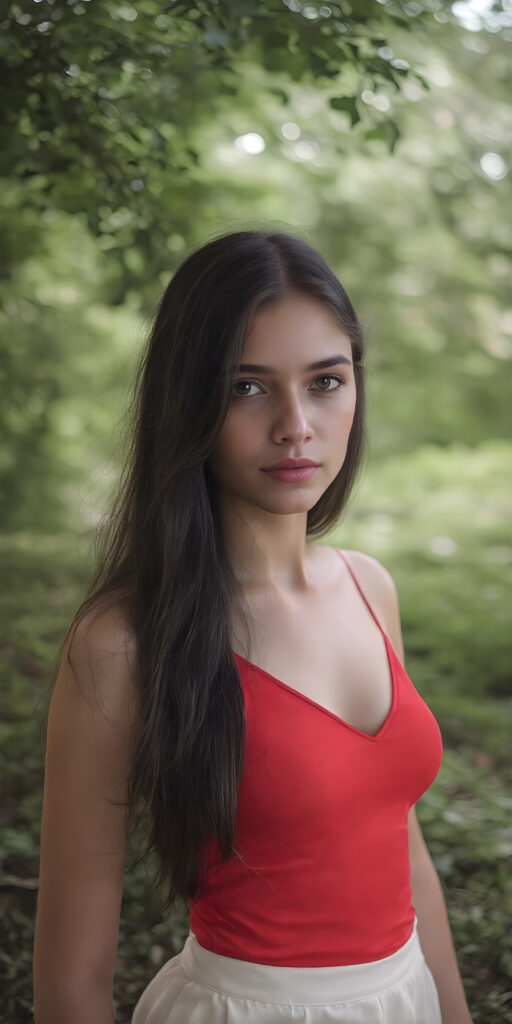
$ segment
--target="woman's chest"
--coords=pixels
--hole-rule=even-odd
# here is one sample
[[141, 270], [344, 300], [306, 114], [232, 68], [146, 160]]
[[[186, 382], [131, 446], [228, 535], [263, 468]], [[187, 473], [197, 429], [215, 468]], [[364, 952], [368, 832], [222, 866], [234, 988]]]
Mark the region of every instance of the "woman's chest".
[[345, 614], [332, 601], [303, 608], [261, 607], [256, 604], [251, 608], [252, 658], [239, 641], [233, 645], [236, 652], [261, 673], [309, 698], [351, 726], [371, 736], [378, 733], [390, 713], [393, 697], [393, 677], [391, 661], [384, 636], [363, 602], [359, 608], [355, 602], [347, 608]]
[[370, 809], [384, 824], [391, 807], [407, 808], [418, 799], [435, 778], [441, 764], [442, 746], [440, 730], [431, 711], [415, 689], [399, 662], [395, 662], [392, 706], [381, 727], [373, 736], [312, 700], [253, 666], [238, 661], [245, 703], [246, 731], [244, 766], [239, 805], [241, 835], [269, 837], [281, 833], [291, 836], [307, 822], [309, 828], [325, 837], [324, 826], [342, 817], [362, 829]]

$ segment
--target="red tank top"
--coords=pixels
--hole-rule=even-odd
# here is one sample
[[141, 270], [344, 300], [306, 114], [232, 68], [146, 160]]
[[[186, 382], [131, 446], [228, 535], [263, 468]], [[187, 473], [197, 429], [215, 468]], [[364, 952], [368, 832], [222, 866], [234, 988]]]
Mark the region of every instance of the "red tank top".
[[358, 730], [321, 705], [233, 652], [245, 699], [246, 729], [243, 775], [239, 791], [236, 844], [246, 863], [235, 857], [222, 864], [215, 837], [208, 842], [205, 892], [199, 900], [189, 902], [191, 929], [204, 948], [229, 957], [268, 965], [305, 967], [355, 964], [377, 960], [392, 954], [406, 942], [413, 929], [415, 910], [411, 900], [407, 813], [437, 777], [444, 752], [440, 729], [429, 707], [416, 690], [343, 554], [338, 550], [382, 634], [392, 675], [393, 697], [389, 714], [374, 737]]

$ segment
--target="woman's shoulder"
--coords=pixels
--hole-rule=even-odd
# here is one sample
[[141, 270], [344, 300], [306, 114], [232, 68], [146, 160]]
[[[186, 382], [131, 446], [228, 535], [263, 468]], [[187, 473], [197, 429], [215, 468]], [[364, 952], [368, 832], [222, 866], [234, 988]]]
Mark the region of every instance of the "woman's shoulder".
[[346, 549], [339, 549], [348, 562], [365, 594], [378, 613], [379, 608], [385, 621], [393, 617], [397, 598], [396, 586], [391, 572], [374, 556], [358, 550]]
[[361, 587], [377, 615], [385, 631], [391, 640], [395, 651], [402, 662], [404, 661], [404, 653], [398, 593], [394, 579], [390, 571], [375, 557], [360, 551], [345, 549], [339, 549], [348, 561]]
[[139, 686], [139, 666], [137, 656], [137, 642], [127, 602], [117, 597], [111, 604], [104, 600], [95, 602], [74, 620], [69, 629], [64, 644], [59, 675], [56, 683], [69, 688], [77, 686], [85, 700], [115, 719], [123, 718], [138, 702]]
[[363, 585], [365, 581], [374, 587], [385, 592], [389, 592], [395, 585], [391, 572], [374, 556], [358, 550], [350, 549], [338, 549], [349, 563], [354, 572], [358, 577]]

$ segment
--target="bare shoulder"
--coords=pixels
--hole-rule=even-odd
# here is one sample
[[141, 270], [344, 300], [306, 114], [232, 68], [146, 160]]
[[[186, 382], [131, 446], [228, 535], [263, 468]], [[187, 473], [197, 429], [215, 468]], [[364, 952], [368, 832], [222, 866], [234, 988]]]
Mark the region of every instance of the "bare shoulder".
[[388, 635], [395, 651], [400, 660], [404, 663], [404, 653], [399, 604], [397, 589], [392, 574], [377, 558], [364, 552], [348, 549], [340, 549], [352, 568], [363, 590], [375, 611], [385, 631]]
[[72, 649], [73, 655], [79, 658], [87, 652], [96, 657], [107, 654], [114, 655], [124, 652], [134, 654], [136, 646], [136, 640], [134, 632], [131, 626], [127, 607], [124, 602], [118, 601], [112, 604], [100, 603], [88, 609], [74, 624], [68, 635], [68, 649]]
[[360, 551], [348, 549], [340, 549], [356, 575], [364, 590], [365, 582], [370, 588], [369, 598], [373, 597], [386, 599], [391, 594], [396, 591], [394, 580], [389, 570], [375, 557]]
[[135, 708], [138, 700], [138, 678], [137, 643], [126, 606], [121, 601], [111, 605], [97, 605], [90, 609], [70, 627], [63, 650], [61, 669], [55, 686], [67, 690], [69, 698], [73, 696], [73, 688], [92, 706], [116, 717], [122, 717]]

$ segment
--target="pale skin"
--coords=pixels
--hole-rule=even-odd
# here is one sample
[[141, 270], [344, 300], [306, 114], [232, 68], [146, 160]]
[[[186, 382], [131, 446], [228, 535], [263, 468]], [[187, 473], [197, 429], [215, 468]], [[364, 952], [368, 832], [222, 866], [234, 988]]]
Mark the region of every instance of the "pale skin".
[[[375, 734], [389, 713], [392, 686], [382, 636], [340, 558], [332, 550], [306, 540], [306, 516], [343, 465], [354, 413], [356, 396], [350, 342], [331, 312], [315, 300], [294, 293], [277, 306], [260, 313], [244, 343], [242, 362], [272, 367], [272, 374], [239, 372], [234, 400], [210, 462], [218, 484], [221, 525], [229, 555], [248, 603], [254, 648], [246, 653], [238, 621], [231, 623], [233, 648], [366, 733]], [[121, 797], [138, 730], [138, 703], [134, 661], [135, 643], [120, 605], [81, 625], [72, 648], [73, 673], [63, 658], [49, 713], [41, 842], [41, 859], [34, 953], [34, 1011], [37, 1024], [114, 1024], [112, 990], [127, 847], [122, 808], [111, 807], [105, 797]], [[408, 820], [412, 894], [423, 952], [436, 982], [444, 1024], [471, 1024], [439, 878], [412, 806]], [[389, 571], [374, 558], [357, 551], [343, 551], [403, 664], [404, 656], [397, 590]], [[314, 459], [320, 465], [308, 481], [290, 484], [270, 479], [260, 469], [286, 457]], [[305, 366], [338, 354], [348, 361], [310, 372]]]

